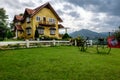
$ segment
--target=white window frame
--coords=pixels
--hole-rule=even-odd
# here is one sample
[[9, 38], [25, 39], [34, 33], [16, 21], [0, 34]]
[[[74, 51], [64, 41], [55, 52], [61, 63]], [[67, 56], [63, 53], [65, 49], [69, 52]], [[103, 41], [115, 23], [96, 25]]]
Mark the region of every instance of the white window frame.
[[27, 17], [26, 20], [26, 22], [30, 22], [30, 17]]
[[29, 36], [32, 32], [32, 29], [30, 28], [28, 29], [26, 29], [26, 32]]
[[55, 35], [55, 31], [57, 30], [51, 29], [50, 30], [50, 35]]
[[44, 33], [44, 29], [38, 29], [38, 33], [41, 35], [45, 34]]
[[39, 22], [40, 22], [40, 16], [36, 16], [36, 21]]
[[49, 18], [49, 23], [54, 24], [55, 24], [55, 19], [53, 18]]

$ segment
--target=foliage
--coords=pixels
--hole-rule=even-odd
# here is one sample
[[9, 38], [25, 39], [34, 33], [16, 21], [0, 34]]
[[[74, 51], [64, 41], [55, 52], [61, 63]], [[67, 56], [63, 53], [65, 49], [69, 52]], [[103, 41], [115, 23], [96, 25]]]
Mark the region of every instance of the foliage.
[[6, 10], [5, 12], [4, 8], [0, 8], [0, 21], [6, 22], [6, 19], [8, 19], [8, 15], [6, 15]]
[[9, 39], [13, 37], [14, 37], [13, 31], [12, 33], [10, 30], [11, 29], [7, 30], [7, 35], [5, 36]]
[[51, 37], [43, 35], [43, 36], [38, 37], [41, 39], [39, 40], [53, 40], [53, 39], [57, 40], [57, 38], [55, 37]]
[[35, 31], [35, 39], [39, 38], [39, 34], [37, 28]]
[[12, 21], [10, 24], [10, 28], [11, 30], [14, 29], [14, 23]]
[[7, 17], [6, 12], [4, 9], [5, 8], [0, 8], [0, 40], [3, 40], [6, 36], [6, 34], [7, 30], [6, 32], [7, 28], [7, 24], [6, 19], [8, 19], [8, 15]]
[[86, 52], [80, 52], [78, 48], [77, 47], [69, 46], [63, 46], [59, 47], [48, 47], [36, 48], [24, 49], [12, 50], [0, 51], [0, 80], [119, 80], [120, 76], [120, 54], [119, 55], [120, 49], [112, 49], [111, 53], [110, 55], [102, 54], [97, 54], [96, 49], [97, 48], [88, 48], [90, 49]]
[[19, 16], [24, 16], [24, 14], [22, 13], [20, 13]]
[[71, 35], [70, 37], [68, 33], [65, 33], [62, 38], [63, 39], [67, 39], [71, 38]]
[[120, 27], [119, 25], [118, 30], [115, 31], [114, 35], [119, 42], [120, 40]]
[[79, 37], [71, 39], [72, 45], [75, 45], [75, 39], [78, 47], [83, 40], [84, 40], [83, 37], [77, 36]]

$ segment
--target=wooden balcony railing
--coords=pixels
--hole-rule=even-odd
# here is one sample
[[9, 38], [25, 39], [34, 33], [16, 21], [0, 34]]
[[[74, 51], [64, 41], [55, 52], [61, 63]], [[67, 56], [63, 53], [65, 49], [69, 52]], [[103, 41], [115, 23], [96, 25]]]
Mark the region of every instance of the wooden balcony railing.
[[52, 23], [48, 21], [41, 21], [40, 20], [39, 25], [46, 26], [55, 26], [55, 23]]

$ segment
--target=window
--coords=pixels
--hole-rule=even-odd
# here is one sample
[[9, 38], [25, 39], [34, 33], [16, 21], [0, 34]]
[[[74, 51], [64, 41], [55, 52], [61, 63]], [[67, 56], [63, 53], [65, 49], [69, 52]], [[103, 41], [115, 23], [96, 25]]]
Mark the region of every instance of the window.
[[31, 33], [31, 27], [27, 27], [26, 30], [26, 32], [29, 36]]
[[38, 15], [36, 18], [37, 23], [38, 22], [40, 21], [40, 17]]
[[54, 24], [55, 24], [55, 19], [53, 18], [49, 18], [49, 23]]
[[41, 35], [45, 34], [44, 33], [44, 29], [38, 29], [38, 33]]
[[55, 33], [56, 29], [54, 28], [50, 28], [50, 35], [55, 35]]
[[30, 18], [28, 16], [26, 19], [26, 22], [30, 22]]

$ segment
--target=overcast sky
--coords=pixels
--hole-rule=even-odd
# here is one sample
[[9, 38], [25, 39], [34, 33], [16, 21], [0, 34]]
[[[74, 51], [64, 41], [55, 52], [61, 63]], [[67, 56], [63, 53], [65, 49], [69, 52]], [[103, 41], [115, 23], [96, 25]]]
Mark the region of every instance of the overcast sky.
[[87, 29], [98, 32], [103, 32], [110, 31], [110, 32], [116, 29], [120, 24], [120, 0], [0, 0], [0, 8], [4, 8], [6, 10], [7, 14], [9, 17], [9, 21], [12, 21], [14, 16], [15, 15], [24, 12], [25, 8], [29, 8], [33, 9], [47, 2], [51, 2], [50, 3], [55, 10], [58, 14], [63, 20], [63, 23], [62, 23], [64, 26], [69, 28], [68, 31], [70, 33], [74, 31], [77, 31], [81, 29]]

